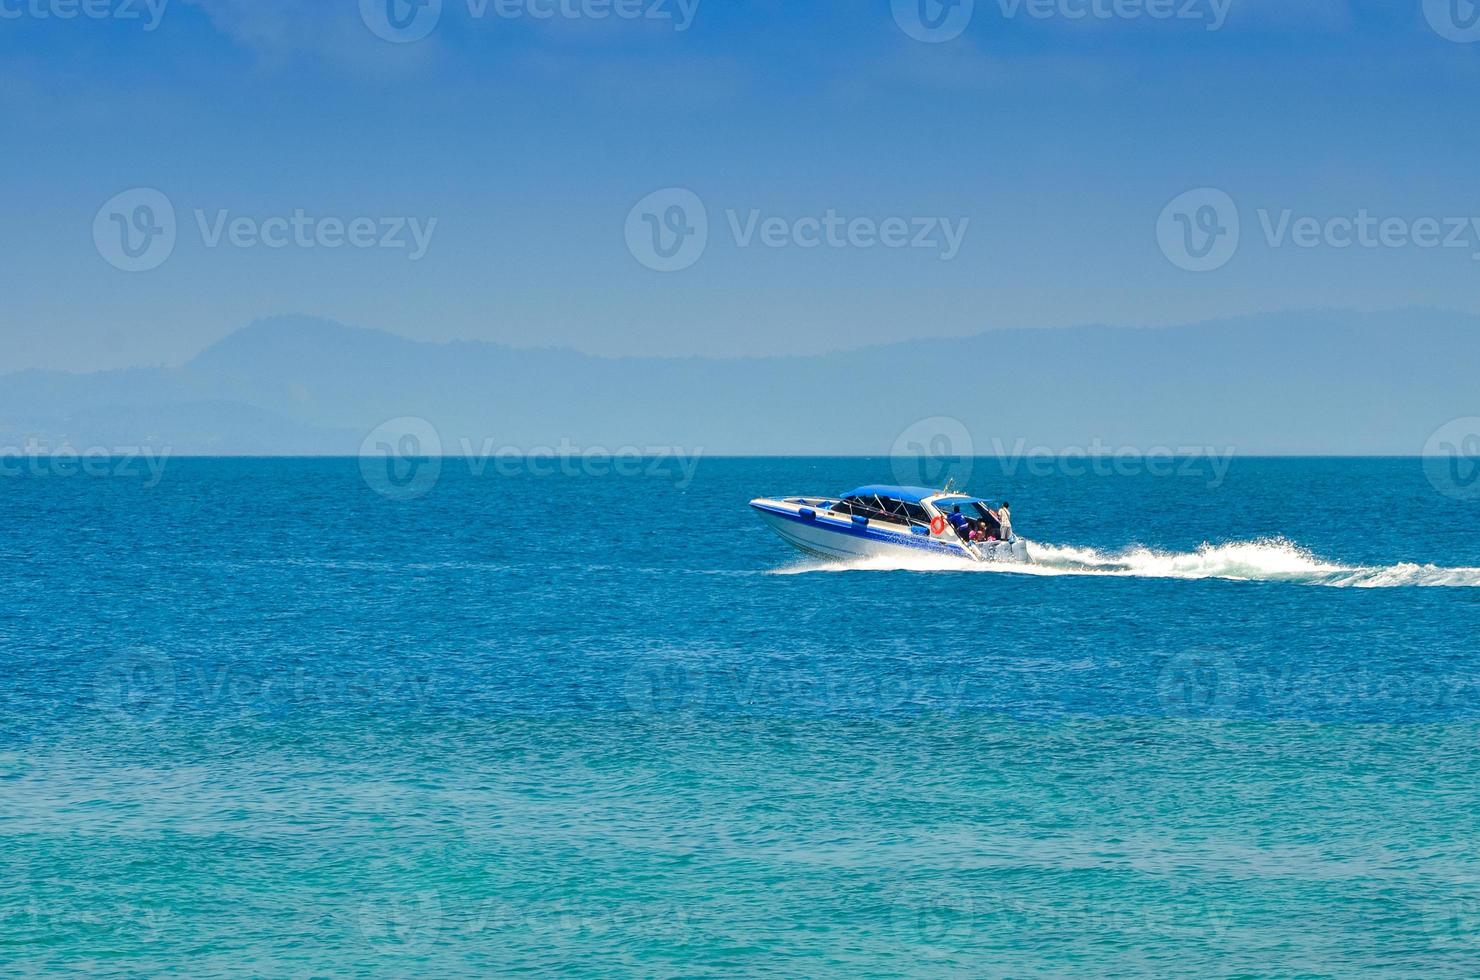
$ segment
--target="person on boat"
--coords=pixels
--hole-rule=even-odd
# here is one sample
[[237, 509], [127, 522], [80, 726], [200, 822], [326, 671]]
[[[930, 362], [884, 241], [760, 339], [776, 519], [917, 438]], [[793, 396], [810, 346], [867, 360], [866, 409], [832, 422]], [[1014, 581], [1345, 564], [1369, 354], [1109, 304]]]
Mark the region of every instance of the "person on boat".
[[996, 513], [996, 517], [1000, 527], [999, 536], [1002, 541], [1011, 541], [1013, 536], [1009, 503], [1004, 500]]
[[953, 506], [952, 511], [948, 518], [949, 523], [953, 526], [962, 540], [969, 540], [970, 522], [965, 516], [961, 514], [959, 506]]

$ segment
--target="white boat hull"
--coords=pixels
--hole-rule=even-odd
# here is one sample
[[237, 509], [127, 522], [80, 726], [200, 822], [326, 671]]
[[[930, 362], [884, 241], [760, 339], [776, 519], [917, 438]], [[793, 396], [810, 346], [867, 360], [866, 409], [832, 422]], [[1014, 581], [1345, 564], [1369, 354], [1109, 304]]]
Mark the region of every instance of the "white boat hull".
[[886, 556], [918, 556], [925, 554], [951, 556], [970, 561], [1029, 561], [1027, 547], [1021, 539], [969, 544], [960, 541], [949, 528], [942, 536], [917, 534], [901, 526], [858, 521], [845, 515], [833, 515], [807, 501], [795, 499], [763, 499], [752, 501], [752, 506], [766, 523], [783, 539], [804, 553], [826, 560], [845, 560]]

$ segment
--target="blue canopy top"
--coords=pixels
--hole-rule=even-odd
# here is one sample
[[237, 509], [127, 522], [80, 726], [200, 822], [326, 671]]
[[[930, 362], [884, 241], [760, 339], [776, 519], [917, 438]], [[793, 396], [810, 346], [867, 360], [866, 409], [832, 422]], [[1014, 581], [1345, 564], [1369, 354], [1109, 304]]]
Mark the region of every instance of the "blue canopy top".
[[845, 497], [862, 496], [875, 496], [886, 497], [917, 504], [926, 498], [940, 495], [944, 491], [929, 488], [906, 486], [870, 485], [857, 488], [844, 495]]
[[895, 499], [910, 503], [919, 504], [927, 497], [944, 497], [935, 505], [945, 507], [979, 503], [992, 506], [986, 499], [961, 493], [921, 487], [905, 486], [869, 485], [860, 487], [848, 492], [844, 497], [867, 496], [877, 496]]

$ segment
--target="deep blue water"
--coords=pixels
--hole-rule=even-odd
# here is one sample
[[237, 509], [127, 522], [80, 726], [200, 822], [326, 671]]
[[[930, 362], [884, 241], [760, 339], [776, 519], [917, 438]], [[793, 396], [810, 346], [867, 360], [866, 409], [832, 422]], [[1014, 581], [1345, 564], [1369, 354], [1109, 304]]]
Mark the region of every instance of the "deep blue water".
[[700, 459], [690, 481], [674, 464], [641, 476], [493, 471], [446, 459], [428, 493], [408, 500], [384, 495], [353, 460], [169, 460], [157, 483], [143, 467], [99, 477], [28, 472], [0, 479], [0, 969], [109, 975], [504, 973], [826, 975], [1477, 975], [1480, 966], [1480, 504], [1440, 490], [1416, 460], [1236, 460], [1221, 480], [1205, 464], [1171, 476], [1092, 474], [974, 461], [970, 489], [1012, 499], [1016, 526], [1043, 562], [1025, 573], [906, 563], [843, 569], [800, 559], [748, 512], [751, 496], [829, 492], [892, 478], [888, 459]]

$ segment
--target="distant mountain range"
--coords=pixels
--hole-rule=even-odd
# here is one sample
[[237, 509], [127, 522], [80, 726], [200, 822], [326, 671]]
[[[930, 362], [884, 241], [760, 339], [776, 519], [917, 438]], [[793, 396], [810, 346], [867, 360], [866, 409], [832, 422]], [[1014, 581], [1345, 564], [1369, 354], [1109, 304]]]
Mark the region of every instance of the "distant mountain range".
[[423, 417], [437, 429], [449, 454], [461, 447], [569, 447], [679, 446], [712, 454], [887, 454], [901, 433], [919, 419], [938, 416], [960, 420], [980, 453], [991, 453], [993, 440], [1033, 447], [1235, 447], [1239, 453], [1418, 454], [1431, 432], [1450, 418], [1480, 414], [1480, 317], [1414, 309], [1376, 314], [1313, 312], [1260, 315], [1172, 328], [1146, 329], [1104, 326], [996, 331], [961, 339], [901, 343], [816, 356], [789, 356], [784, 349], [747, 359], [601, 358], [564, 350], [521, 350], [479, 342], [425, 343], [320, 319], [286, 316], [255, 321], [181, 366], [78, 374], [36, 370], [0, 376], [0, 450], [153, 446], [175, 454], [266, 455], [355, 454], [369, 431], [394, 416]]

